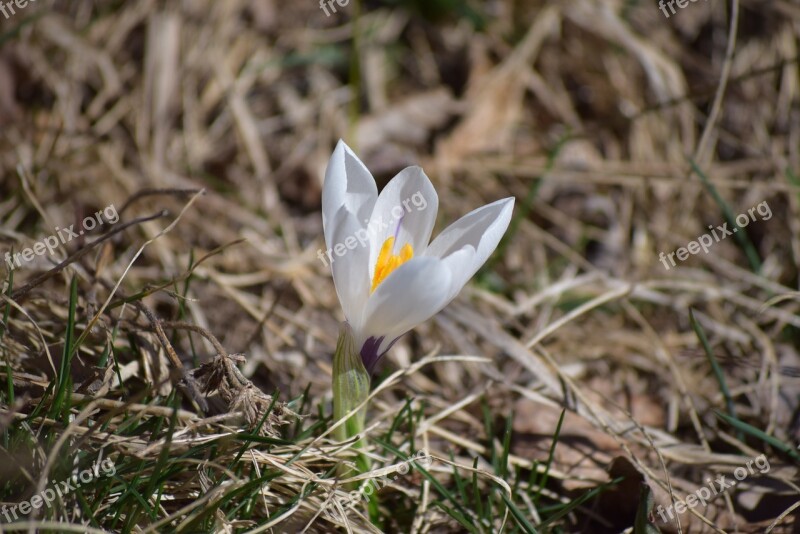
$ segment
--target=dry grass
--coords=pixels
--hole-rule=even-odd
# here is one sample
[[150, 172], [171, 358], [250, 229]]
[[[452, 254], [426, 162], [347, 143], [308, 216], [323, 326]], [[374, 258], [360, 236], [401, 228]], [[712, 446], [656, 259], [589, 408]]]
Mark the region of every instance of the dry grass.
[[[351, 2], [328, 18], [315, 2], [235, 1], [158, 2], [154, 0], [63, 2], [38, 0], [0, 24], [0, 254], [19, 251], [113, 204], [120, 217], [3, 275], [0, 339], [0, 529], [56, 531], [465, 532], [511, 531], [620, 532], [633, 528], [638, 509], [664, 532], [797, 532], [800, 389], [800, 95], [797, 59], [800, 7], [788, 0], [690, 3], [666, 19], [654, 2], [611, 0], [452, 2]], [[336, 479], [336, 464], [353, 459], [349, 446], [330, 437], [330, 359], [341, 314], [328, 270], [316, 257], [324, 245], [319, 207], [323, 167], [340, 136], [354, 147], [382, 185], [405, 165], [422, 164], [438, 190], [441, 209], [437, 231], [471, 209], [500, 197], [516, 196], [515, 221], [493, 259], [447, 310], [396, 343], [375, 378], [368, 423], [375, 478], [388, 475], [392, 482], [380, 491], [380, 529], [370, 523], [366, 506], [343, 509], [348, 482]], [[658, 259], [733, 217], [765, 202], [772, 215], [667, 271]], [[1, 512], [107, 457], [115, 461], [115, 476], [101, 477], [8, 525]], [[655, 513], [762, 454], [770, 463], [715, 499], [664, 523]], [[424, 447], [434, 458], [430, 467], [399, 475], [404, 460]]]

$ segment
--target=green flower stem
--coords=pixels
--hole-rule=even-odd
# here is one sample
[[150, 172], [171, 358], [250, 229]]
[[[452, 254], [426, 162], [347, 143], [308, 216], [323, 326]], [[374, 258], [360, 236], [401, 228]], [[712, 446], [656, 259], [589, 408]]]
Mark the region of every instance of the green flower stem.
[[[334, 420], [338, 421], [365, 402], [369, 395], [370, 387], [370, 377], [364, 366], [359, 353], [356, 349], [354, 337], [348, 324], [344, 323], [341, 328], [336, 350], [333, 359], [333, 404]], [[355, 450], [366, 448], [366, 439], [364, 435], [366, 408], [366, 404], [351, 415], [348, 419], [335, 430], [335, 436], [338, 441], [346, 441], [356, 436], [362, 435], [354, 445]], [[367, 472], [370, 468], [369, 458], [359, 450], [356, 460], [356, 471], [342, 463], [339, 469], [339, 476], [348, 477]], [[379, 517], [376, 497], [374, 492], [363, 494], [367, 497], [370, 516], [374, 523]], [[358, 485], [354, 482], [354, 487], [348, 488], [354, 490]], [[367, 485], [372, 481], [366, 481]]]
[[[370, 378], [362, 362], [360, 354], [356, 351], [355, 342], [350, 327], [345, 322], [341, 329], [335, 353], [333, 359], [333, 395], [334, 419], [338, 421], [365, 401], [369, 395], [370, 383]], [[348, 418], [346, 422], [337, 428], [335, 436], [340, 441], [345, 441], [363, 432], [365, 425], [366, 407], [365, 405]], [[356, 448], [363, 448], [363, 438], [356, 444]]]

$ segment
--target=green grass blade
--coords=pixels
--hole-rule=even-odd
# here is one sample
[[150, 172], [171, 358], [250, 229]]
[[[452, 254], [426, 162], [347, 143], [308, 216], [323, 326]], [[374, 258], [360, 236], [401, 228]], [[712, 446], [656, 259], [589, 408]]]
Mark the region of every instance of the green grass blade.
[[732, 210], [694, 160], [690, 159], [690, 163], [695, 173], [697, 173], [706, 189], [715, 201], [721, 210], [726, 221], [735, 232], [733, 236], [745, 254], [753, 272], [759, 273], [761, 269], [761, 260], [756, 249], [744, 228], [737, 225], [735, 221], [735, 217]]
[[505, 493], [501, 493], [501, 497], [511, 512], [512, 516], [522, 531], [528, 534], [536, 534], [538, 532], [521, 511]]
[[689, 317], [691, 325], [702, 345], [708, 360], [711, 366], [722, 393], [728, 413], [735, 418], [736, 416], [734, 403], [723, 372], [715, 356], [702, 326], [696, 318], [693, 309], [689, 308]]
[[619, 477], [611, 481], [596, 487], [588, 491], [568, 504], [539, 510], [543, 513], [555, 509], [555, 513], [547, 518], [547, 520], [542, 522], [539, 528], [543, 528], [559, 520], [567, 515], [585, 502], [621, 482], [625, 477]]
[[566, 409], [563, 409], [556, 427], [552, 442], [549, 450], [548, 457], [544, 472], [543, 472], [541, 481], [538, 482], [538, 487], [535, 495], [533, 499], [534, 504], [537, 504], [541, 496], [541, 492], [547, 482], [549, 474], [549, 471], [553, 461], [555, 448], [558, 441], [565, 416]]
[[767, 434], [761, 430], [746, 423], [734, 417], [732, 417], [718, 410], [714, 410], [714, 413], [720, 418], [739, 430], [756, 438], [770, 445], [776, 449], [786, 454], [794, 460], [800, 463], [800, 453], [791, 445], [785, 443], [774, 437]]
[[69, 409], [72, 385], [71, 368], [71, 362], [74, 352], [73, 347], [75, 336], [76, 312], [78, 296], [78, 291], [77, 276], [73, 276], [70, 287], [70, 298], [63, 352], [58, 377], [56, 377], [57, 385], [54, 397], [49, 414], [53, 419], [61, 419], [66, 422], [66, 413]]
[[478, 482], [478, 475], [477, 471], [479, 458], [475, 457], [473, 461], [472, 485], [473, 501], [475, 504], [477, 514], [481, 518], [485, 518], [483, 503], [483, 499]]

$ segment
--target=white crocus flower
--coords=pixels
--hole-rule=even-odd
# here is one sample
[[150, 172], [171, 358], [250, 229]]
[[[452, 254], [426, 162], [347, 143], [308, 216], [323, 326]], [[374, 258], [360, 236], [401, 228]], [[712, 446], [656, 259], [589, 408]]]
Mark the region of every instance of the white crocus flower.
[[365, 368], [371, 373], [379, 359], [397, 339], [444, 308], [492, 254], [509, 225], [514, 203], [513, 197], [502, 199], [474, 210], [450, 226], [429, 244], [438, 209], [438, 197], [430, 181], [420, 167], [408, 167], [392, 179], [378, 196], [376, 182], [365, 165], [343, 141], [339, 141], [328, 163], [322, 195], [323, 227], [328, 251], [319, 257], [326, 263], [330, 262], [337, 293]]

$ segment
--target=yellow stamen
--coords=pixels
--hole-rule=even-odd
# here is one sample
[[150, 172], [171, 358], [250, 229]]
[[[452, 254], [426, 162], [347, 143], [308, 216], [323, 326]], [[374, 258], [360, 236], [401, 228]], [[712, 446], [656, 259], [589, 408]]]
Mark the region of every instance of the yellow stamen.
[[413, 248], [410, 244], [406, 243], [402, 248], [399, 255], [393, 255], [394, 237], [389, 237], [383, 244], [376, 262], [372, 284], [370, 292], [374, 292], [378, 285], [398, 267], [413, 257]]

